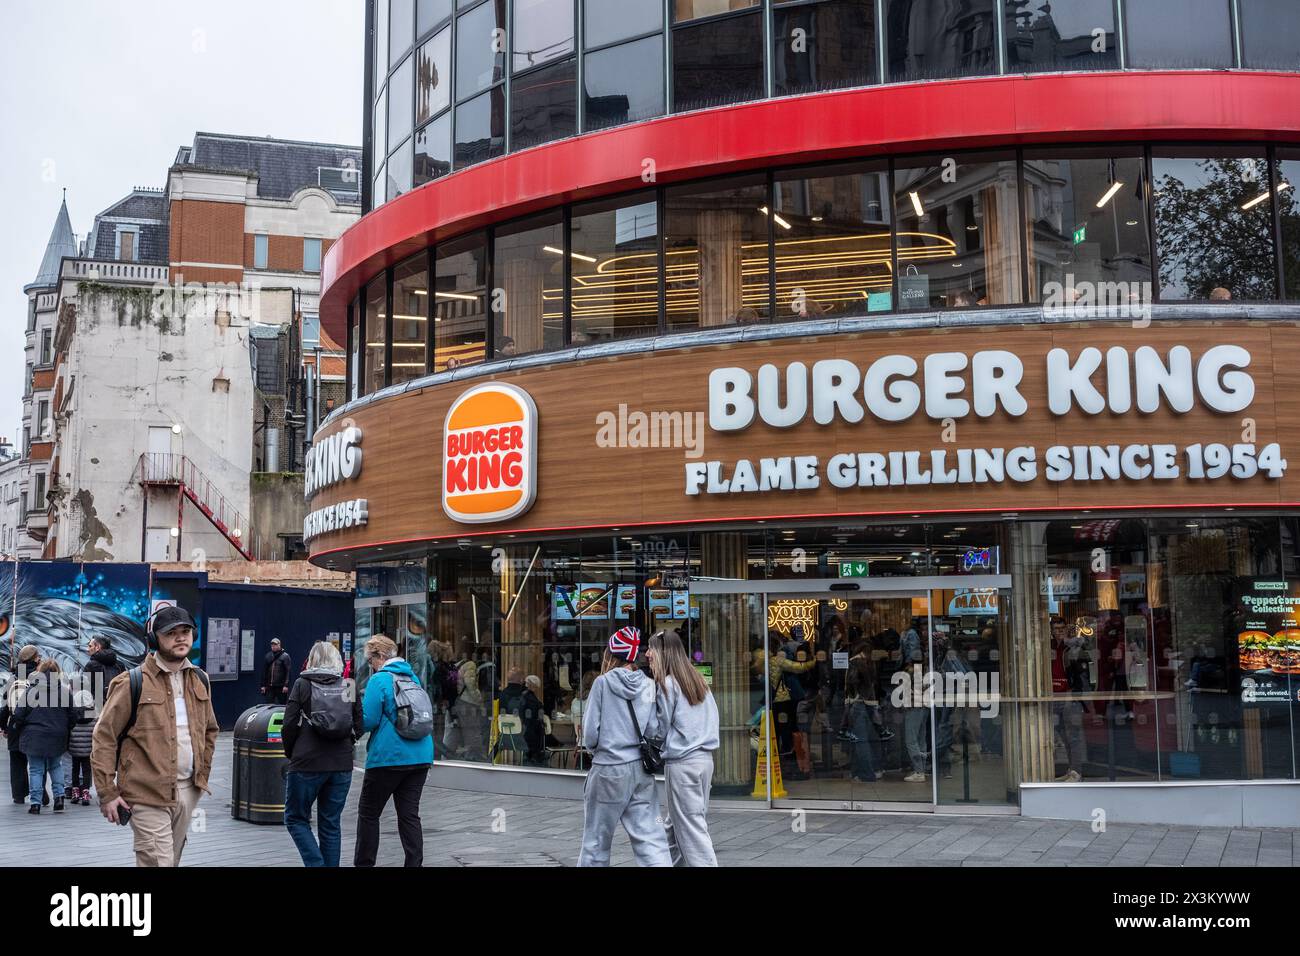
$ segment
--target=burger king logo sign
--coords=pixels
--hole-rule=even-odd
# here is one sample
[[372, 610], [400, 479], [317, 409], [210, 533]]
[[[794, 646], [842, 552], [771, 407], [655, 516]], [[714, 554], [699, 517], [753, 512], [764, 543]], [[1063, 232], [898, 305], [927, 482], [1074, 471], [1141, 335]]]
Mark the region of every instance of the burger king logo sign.
[[508, 520], [528, 511], [536, 496], [537, 409], [529, 394], [514, 385], [490, 383], [474, 387], [461, 395], [449, 409], [444, 428], [442, 503], [446, 515], [462, 523], [482, 523]]

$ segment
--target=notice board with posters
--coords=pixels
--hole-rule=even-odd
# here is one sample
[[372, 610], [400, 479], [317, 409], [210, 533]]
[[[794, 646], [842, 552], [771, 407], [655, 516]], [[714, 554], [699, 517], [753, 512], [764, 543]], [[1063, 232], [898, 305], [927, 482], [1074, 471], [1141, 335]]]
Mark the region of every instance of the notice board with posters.
[[208, 641], [206, 669], [211, 681], [233, 681], [238, 679], [240, 658], [240, 637], [239, 618], [209, 618], [207, 630]]

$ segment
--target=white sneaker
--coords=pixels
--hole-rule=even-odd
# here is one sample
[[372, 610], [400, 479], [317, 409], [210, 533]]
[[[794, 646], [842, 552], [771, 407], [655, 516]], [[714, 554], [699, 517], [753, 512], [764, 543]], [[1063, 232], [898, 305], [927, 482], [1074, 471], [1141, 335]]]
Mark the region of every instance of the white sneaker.
[[1071, 770], [1061, 777], [1057, 778], [1057, 782], [1078, 782], [1082, 779], [1080, 773], [1076, 770]]
[[913, 772], [913, 773], [903, 778], [905, 782], [925, 782], [927, 778], [923, 772]]

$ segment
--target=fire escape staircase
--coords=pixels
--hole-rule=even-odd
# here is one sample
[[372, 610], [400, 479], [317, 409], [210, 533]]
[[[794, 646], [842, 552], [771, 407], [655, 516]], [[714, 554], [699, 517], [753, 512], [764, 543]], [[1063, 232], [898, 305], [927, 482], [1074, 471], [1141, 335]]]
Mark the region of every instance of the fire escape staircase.
[[244, 559], [255, 560], [249, 541], [253, 540], [246, 517], [233, 508], [225, 497], [205, 474], [187, 456], [167, 453], [145, 453], [140, 456], [139, 475], [141, 484], [146, 487], [166, 487], [175, 488], [198, 509]]

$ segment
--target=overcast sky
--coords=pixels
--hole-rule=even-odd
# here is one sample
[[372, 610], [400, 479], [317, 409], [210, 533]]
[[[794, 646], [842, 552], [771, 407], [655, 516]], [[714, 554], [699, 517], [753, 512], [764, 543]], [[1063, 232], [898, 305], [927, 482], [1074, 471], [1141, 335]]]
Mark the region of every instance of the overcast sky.
[[21, 289], [35, 278], [65, 187], [73, 230], [80, 241], [91, 228], [94, 215], [139, 186], [161, 188], [178, 147], [191, 143], [196, 130], [360, 145], [364, 0], [4, 0], [4, 29], [0, 41], [0, 122], [7, 187], [0, 244], [0, 436], [20, 442], [23, 355], [27, 300]]

